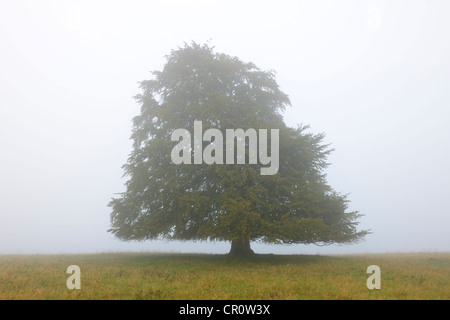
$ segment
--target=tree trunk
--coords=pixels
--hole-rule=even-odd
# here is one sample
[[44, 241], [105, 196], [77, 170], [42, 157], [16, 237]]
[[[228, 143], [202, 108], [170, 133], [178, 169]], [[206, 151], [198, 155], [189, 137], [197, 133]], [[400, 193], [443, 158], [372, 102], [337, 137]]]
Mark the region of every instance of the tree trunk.
[[251, 249], [249, 240], [233, 240], [231, 244], [231, 248], [229, 253], [230, 255], [243, 256], [249, 256], [254, 254], [254, 251]]

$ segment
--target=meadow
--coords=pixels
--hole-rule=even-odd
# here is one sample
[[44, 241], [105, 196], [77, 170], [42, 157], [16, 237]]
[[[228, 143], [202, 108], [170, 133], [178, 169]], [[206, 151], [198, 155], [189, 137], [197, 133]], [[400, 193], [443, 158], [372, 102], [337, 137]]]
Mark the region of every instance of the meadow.
[[[102, 254], [64, 255], [0, 255], [0, 300], [66, 300], [79, 299], [86, 300], [171, 299], [203, 299], [207, 300], [226, 299], [234, 300], [249, 299], [289, 300], [356, 299], [360, 300], [385, 299], [403, 299], [450, 300], [450, 253], [405, 253], [346, 255], [256, 255], [250, 258], [240, 259], [231, 257], [227, 255], [158, 253], [100, 253]], [[70, 275], [65, 272], [70, 265], [79, 265], [81, 272], [81, 290], [67, 289], [66, 282]], [[365, 272], [370, 265], [378, 265], [381, 271], [381, 289], [369, 290], [366, 285], [367, 278], [371, 275]]]

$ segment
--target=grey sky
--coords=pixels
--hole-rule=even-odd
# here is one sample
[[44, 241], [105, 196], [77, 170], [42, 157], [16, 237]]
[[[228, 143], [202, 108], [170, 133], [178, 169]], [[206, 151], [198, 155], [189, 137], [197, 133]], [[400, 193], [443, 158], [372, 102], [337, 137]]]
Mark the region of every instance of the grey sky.
[[149, 78], [151, 70], [161, 69], [165, 54], [191, 40], [201, 43], [211, 40], [217, 51], [237, 56], [262, 68], [275, 70], [281, 89], [290, 96], [293, 106], [286, 111], [285, 120], [291, 127], [299, 123], [309, 124], [313, 132], [324, 132], [335, 151], [329, 159], [332, 164], [327, 170], [329, 184], [338, 191], [349, 193], [350, 207], [364, 214], [359, 227], [373, 230], [363, 243], [349, 246], [280, 246], [252, 245], [256, 252], [309, 253], [423, 251], [450, 251], [449, 213], [450, 183], [449, 159], [450, 155], [450, 26], [448, 1], [210, 1], [166, 1], [0, 0], [0, 253], [37, 253], [131, 251], [228, 252], [229, 243], [119, 242], [107, 233], [110, 210], [106, 205], [114, 193], [123, 191], [122, 166], [131, 150], [131, 118], [140, 111], [132, 97], [140, 92], [137, 82]]

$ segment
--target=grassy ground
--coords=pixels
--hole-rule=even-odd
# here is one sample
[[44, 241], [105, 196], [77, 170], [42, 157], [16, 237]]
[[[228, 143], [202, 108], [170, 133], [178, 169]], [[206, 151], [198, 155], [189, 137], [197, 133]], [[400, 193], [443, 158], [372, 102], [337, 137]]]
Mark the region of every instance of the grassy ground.
[[[367, 255], [341, 255], [337, 256], [305, 255], [282, 256], [278, 255], [257, 255], [250, 259], [236, 259], [223, 255], [186, 254], [122, 253], [106, 253], [87, 255], [50, 255], [0, 256], [0, 299], [169, 299], [280, 299], [284, 300], [303, 299], [450, 299], [450, 253], [373, 254]], [[381, 270], [381, 290], [369, 290], [366, 285], [367, 277], [366, 270], [369, 265], [378, 265]], [[69, 265], [78, 265], [81, 269], [81, 290], [69, 290], [65, 284], [70, 275], [65, 272]]]

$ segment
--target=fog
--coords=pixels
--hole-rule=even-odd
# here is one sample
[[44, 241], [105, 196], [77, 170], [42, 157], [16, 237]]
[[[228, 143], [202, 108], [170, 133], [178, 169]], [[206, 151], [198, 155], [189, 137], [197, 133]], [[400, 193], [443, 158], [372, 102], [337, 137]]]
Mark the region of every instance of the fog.
[[326, 171], [329, 184], [336, 190], [349, 195], [350, 209], [364, 213], [358, 228], [373, 231], [363, 242], [354, 245], [320, 247], [312, 245], [272, 246], [252, 243], [252, 248], [259, 253], [309, 254], [420, 251], [450, 251], [449, 213], [450, 185], [450, 125], [450, 3], [446, 1], [360, 1], [168, 1], [0, 0], [0, 254], [57, 253], [92, 253], [110, 251], [150, 251], [227, 253], [230, 243], [148, 241], [144, 242], [120, 242], [108, 233], [110, 209], [106, 205], [115, 194], [124, 191], [123, 166], [131, 150], [131, 119], [141, 110], [132, 97], [140, 92], [138, 82], [151, 77], [150, 71], [161, 69], [165, 61], [164, 56], [185, 42], [211, 43], [217, 51], [251, 61], [264, 70], [275, 70], [282, 90], [289, 95], [292, 105], [284, 114], [287, 125], [309, 124], [313, 133], [326, 133], [325, 142], [335, 149], [329, 159], [331, 164]]

